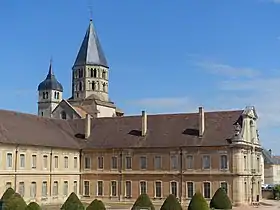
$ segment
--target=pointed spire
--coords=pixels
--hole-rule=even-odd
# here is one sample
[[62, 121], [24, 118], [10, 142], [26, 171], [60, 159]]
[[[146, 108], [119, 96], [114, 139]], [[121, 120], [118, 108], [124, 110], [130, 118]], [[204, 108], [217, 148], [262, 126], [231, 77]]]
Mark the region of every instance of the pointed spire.
[[87, 30], [77, 56], [74, 66], [85, 65], [89, 64], [90, 65], [98, 65], [106, 67], [108, 67], [107, 61], [103, 51], [99, 40], [94, 28], [92, 19], [90, 19], [90, 22]]
[[48, 76], [50, 76], [54, 75], [52, 68], [52, 58], [51, 56], [50, 61], [49, 67]]

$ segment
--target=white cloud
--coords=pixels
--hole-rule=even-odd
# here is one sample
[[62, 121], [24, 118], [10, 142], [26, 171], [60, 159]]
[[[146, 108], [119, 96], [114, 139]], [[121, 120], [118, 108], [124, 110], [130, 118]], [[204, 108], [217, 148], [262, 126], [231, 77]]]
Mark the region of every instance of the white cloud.
[[180, 112], [182, 111], [187, 112], [191, 112], [197, 109], [197, 105], [196, 105], [195, 101], [187, 97], [166, 97], [162, 98], [158, 97], [160, 98], [146, 98], [133, 101], [130, 101], [129, 104], [134, 105], [142, 109], [144, 109], [151, 113], [167, 113]]
[[233, 66], [221, 63], [218, 63], [206, 61], [202, 61], [198, 62], [195, 62], [195, 65], [208, 71], [211, 73], [218, 74], [222, 76], [227, 76], [233, 78], [237, 78], [242, 76], [245, 77], [250, 77], [248, 78], [254, 77], [259, 75], [259, 71], [258, 71], [255, 69], [250, 68], [246, 67], [233, 67]]

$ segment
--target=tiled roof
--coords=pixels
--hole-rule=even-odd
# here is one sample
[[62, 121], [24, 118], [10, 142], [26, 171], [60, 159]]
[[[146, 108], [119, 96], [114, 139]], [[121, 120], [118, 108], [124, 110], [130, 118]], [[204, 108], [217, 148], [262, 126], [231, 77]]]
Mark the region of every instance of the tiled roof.
[[199, 113], [181, 114], [173, 114], [147, 115], [147, 124], [148, 130], [146, 136], [141, 136], [141, 116], [133, 116], [91, 119], [91, 136], [86, 140], [79, 138], [84, 132], [85, 120], [81, 119], [71, 120], [65, 120], [45, 118], [33, 115], [14, 112], [10, 111], [0, 110], [0, 143], [7, 143], [48, 146], [53, 147], [76, 148], [86, 147], [87, 148], [110, 148], [169, 147], [209, 146], [226, 146], [230, 144], [228, 140], [234, 136], [234, 125], [241, 116], [242, 110], [233, 111], [205, 112], [205, 131], [203, 137], [198, 137], [198, 123]]

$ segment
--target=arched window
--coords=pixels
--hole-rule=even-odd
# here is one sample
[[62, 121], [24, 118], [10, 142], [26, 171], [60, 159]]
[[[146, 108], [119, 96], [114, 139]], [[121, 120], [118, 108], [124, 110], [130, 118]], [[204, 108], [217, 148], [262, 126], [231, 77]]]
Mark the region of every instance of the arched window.
[[43, 92], [43, 99], [45, 99], [45, 92]]
[[83, 87], [82, 89], [82, 82], [79, 82], [79, 91], [82, 91]]
[[61, 111], [61, 119], [66, 119], [66, 112], [65, 111]]
[[90, 77], [93, 77], [94, 76], [94, 72], [92, 67], [90, 70]]
[[96, 84], [93, 80], [92, 85], [92, 90], [95, 90], [95, 86]]
[[97, 75], [97, 71], [95, 67], [94, 72], [94, 76], [96, 79]]
[[59, 92], [57, 92], [57, 99], [59, 99]]
[[107, 90], [106, 89], [106, 83], [104, 83], [102, 84], [103, 88], [103, 91]]

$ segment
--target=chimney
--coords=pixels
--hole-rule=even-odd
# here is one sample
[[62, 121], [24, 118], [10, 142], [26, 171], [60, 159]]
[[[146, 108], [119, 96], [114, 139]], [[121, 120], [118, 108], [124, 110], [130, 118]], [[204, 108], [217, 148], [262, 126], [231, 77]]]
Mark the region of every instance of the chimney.
[[204, 133], [205, 128], [205, 124], [204, 111], [203, 107], [199, 107], [199, 137], [202, 137]]
[[85, 123], [85, 139], [86, 139], [90, 136], [91, 132], [91, 116], [88, 114], [86, 114]]
[[147, 115], [145, 111], [142, 111], [142, 118], [141, 116], [142, 120], [142, 128], [141, 135], [144, 136], [146, 135], [147, 131]]

